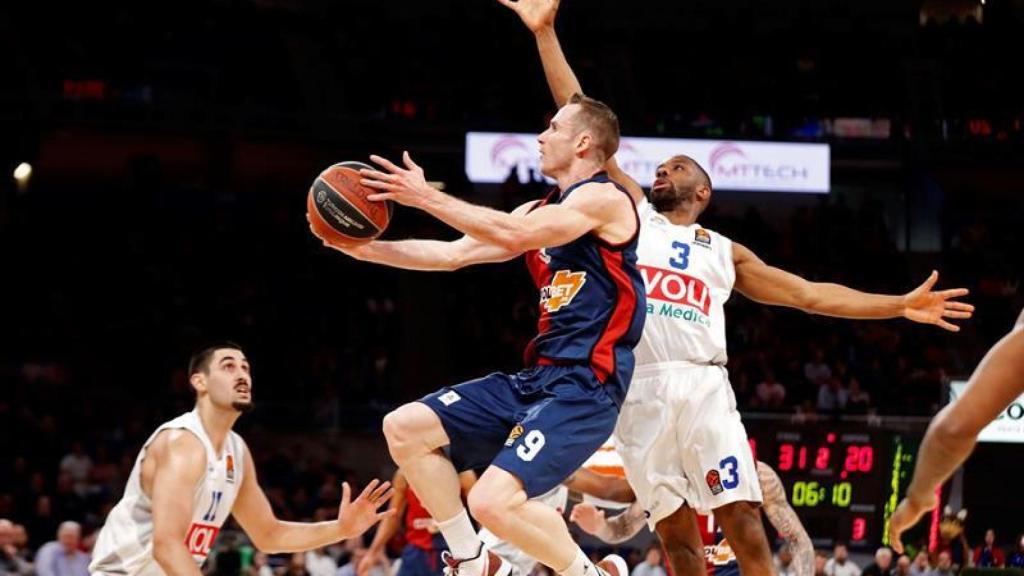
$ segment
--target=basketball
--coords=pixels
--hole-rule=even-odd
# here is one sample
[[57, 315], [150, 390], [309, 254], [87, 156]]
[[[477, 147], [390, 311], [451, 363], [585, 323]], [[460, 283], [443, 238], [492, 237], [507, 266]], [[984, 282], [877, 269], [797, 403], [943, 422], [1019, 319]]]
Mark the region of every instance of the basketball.
[[339, 246], [352, 247], [367, 243], [379, 236], [388, 226], [393, 209], [392, 201], [370, 201], [367, 196], [378, 192], [361, 184], [359, 170], [374, 168], [361, 162], [349, 161], [335, 164], [320, 173], [309, 190], [307, 201], [307, 211], [312, 229], [321, 238]]

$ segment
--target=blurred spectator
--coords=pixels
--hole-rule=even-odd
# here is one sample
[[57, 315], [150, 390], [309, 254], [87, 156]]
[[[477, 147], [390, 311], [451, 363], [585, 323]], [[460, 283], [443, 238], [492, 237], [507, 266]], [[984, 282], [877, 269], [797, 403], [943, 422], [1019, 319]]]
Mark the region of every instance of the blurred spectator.
[[1016, 548], [1010, 555], [1007, 561], [1006, 567], [1024, 568], [1024, 534], [1020, 534], [1016, 542]]
[[783, 407], [786, 396], [786, 390], [784, 386], [776, 380], [773, 372], [769, 370], [765, 372], [765, 378], [757, 385], [756, 392], [757, 403], [761, 407], [771, 409], [777, 409]]
[[37, 553], [35, 561], [35, 568], [38, 576], [88, 576], [89, 555], [78, 549], [81, 541], [81, 527], [77, 522], [67, 521], [60, 524], [57, 533], [57, 539], [42, 546]]
[[644, 561], [636, 565], [631, 572], [631, 576], [666, 576], [660, 544], [652, 544], [647, 549], [645, 556]]
[[253, 556], [252, 564], [244, 573], [245, 576], [274, 576], [274, 570], [269, 566], [267, 553], [256, 551]]
[[296, 552], [291, 555], [290, 560], [282, 573], [281, 571], [282, 576], [311, 576], [305, 566], [305, 553], [301, 552]]
[[833, 556], [825, 565], [824, 570], [825, 576], [860, 576], [861, 570], [855, 563], [849, 560], [847, 548], [845, 544], [839, 543], [834, 548]]
[[891, 576], [910, 576], [911, 572], [911, 559], [905, 554], [901, 554], [897, 560], [896, 565], [890, 572]]
[[828, 414], [835, 414], [844, 410], [848, 401], [848, 393], [846, 389], [842, 387], [841, 383], [838, 377], [833, 376], [827, 379], [826, 383], [819, 388], [817, 403], [816, 407], [818, 411]]
[[67, 473], [70, 477], [74, 491], [79, 497], [85, 497], [89, 491], [89, 482], [93, 466], [92, 460], [84, 451], [83, 445], [79, 440], [72, 443], [71, 452], [63, 457], [60, 463], [59, 468], [62, 473]]
[[892, 566], [892, 550], [887, 547], [881, 547], [875, 553], [873, 563], [866, 567], [862, 572], [862, 576], [888, 576]]
[[910, 569], [910, 574], [913, 576], [925, 576], [931, 569], [928, 552], [925, 550], [920, 550], [915, 557], [913, 564]]
[[990, 567], [1002, 567], [1006, 565], [1005, 556], [1002, 550], [995, 545], [995, 534], [993, 529], [987, 529], [985, 535], [984, 540], [984, 544], [976, 547], [973, 556], [973, 563], [975, 567], [983, 568]]
[[775, 571], [777, 576], [797, 576], [793, 563], [793, 556], [790, 548], [787, 544], [783, 544], [779, 549], [774, 558]]
[[824, 352], [819, 348], [814, 348], [812, 354], [812, 359], [804, 365], [804, 376], [810, 383], [819, 387], [827, 383], [832, 376], [832, 371], [828, 365], [824, 362]]
[[846, 404], [845, 411], [848, 414], [860, 415], [867, 414], [870, 408], [871, 399], [870, 394], [861, 387], [861, 383], [855, 376], [849, 379], [847, 395], [848, 397]]
[[320, 549], [306, 551], [305, 564], [307, 570], [311, 576], [335, 576], [338, 567], [333, 558], [327, 554], [325, 548], [318, 548]]
[[20, 555], [17, 547], [15, 544], [15, 525], [6, 519], [0, 519], [0, 575], [7, 576], [7, 575], [26, 576], [34, 573], [32, 565], [24, 560]]
[[815, 561], [814, 576], [825, 576], [825, 567], [828, 561], [828, 556], [826, 552], [822, 550], [815, 550]]
[[929, 576], [954, 576], [956, 573], [953, 566], [952, 555], [947, 551], [943, 551], [938, 554], [936, 565], [929, 573]]

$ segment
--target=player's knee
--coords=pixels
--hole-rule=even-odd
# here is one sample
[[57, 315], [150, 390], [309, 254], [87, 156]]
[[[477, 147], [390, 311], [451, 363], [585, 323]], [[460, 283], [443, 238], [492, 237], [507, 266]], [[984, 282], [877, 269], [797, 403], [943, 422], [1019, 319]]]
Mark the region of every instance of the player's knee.
[[409, 409], [409, 405], [405, 405], [387, 414], [383, 419], [382, 428], [392, 457], [399, 463], [417, 452], [419, 443], [416, 439], [422, 437], [418, 418], [414, 411]]
[[491, 482], [486, 477], [478, 481], [468, 495], [467, 502], [472, 516], [491, 531], [500, 536], [504, 522], [511, 520], [510, 507], [514, 498], [501, 486]]

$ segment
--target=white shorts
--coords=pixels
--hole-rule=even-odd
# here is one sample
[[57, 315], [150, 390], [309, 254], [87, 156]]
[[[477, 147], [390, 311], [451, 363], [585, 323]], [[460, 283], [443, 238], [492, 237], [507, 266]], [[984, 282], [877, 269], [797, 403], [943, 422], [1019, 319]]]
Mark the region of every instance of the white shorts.
[[762, 502], [762, 495], [754, 460], [725, 368], [717, 365], [693, 365], [684, 361], [637, 367], [620, 414], [614, 436], [617, 449], [623, 459], [626, 475], [647, 515], [651, 529], [685, 503], [704, 515], [728, 503], [740, 501]]

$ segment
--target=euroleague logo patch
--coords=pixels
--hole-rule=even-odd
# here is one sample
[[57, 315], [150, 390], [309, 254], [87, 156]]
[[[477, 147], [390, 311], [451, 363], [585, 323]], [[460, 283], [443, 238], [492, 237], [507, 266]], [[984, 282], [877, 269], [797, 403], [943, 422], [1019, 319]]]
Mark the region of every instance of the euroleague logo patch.
[[226, 460], [226, 479], [228, 483], [235, 483], [235, 471], [234, 460], [233, 456], [229, 454]]
[[707, 229], [699, 228], [695, 232], [695, 238], [694, 240], [696, 244], [706, 246], [704, 247], [709, 247], [711, 242], [711, 236]]
[[516, 424], [511, 431], [510, 434], [504, 444], [505, 447], [510, 447], [514, 444], [515, 440], [522, 436], [524, 432], [524, 427], [520, 424]]
[[717, 470], [709, 470], [706, 475], [706, 482], [713, 495], [718, 495], [724, 491], [722, 484], [720, 475]]

